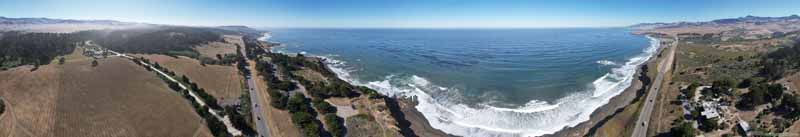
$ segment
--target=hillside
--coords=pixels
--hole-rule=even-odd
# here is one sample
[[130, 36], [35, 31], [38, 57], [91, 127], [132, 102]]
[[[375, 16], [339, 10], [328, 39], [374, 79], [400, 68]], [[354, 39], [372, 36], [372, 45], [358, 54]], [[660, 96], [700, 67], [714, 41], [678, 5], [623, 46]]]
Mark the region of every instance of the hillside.
[[771, 135], [789, 135], [797, 133], [795, 123], [800, 118], [797, 113], [800, 108], [798, 89], [792, 88], [792, 80], [800, 71], [800, 57], [797, 32], [800, 28], [800, 17], [794, 15], [783, 17], [760, 17], [750, 16], [728, 19], [722, 19], [704, 22], [650, 23], [631, 26], [637, 33], [677, 40], [674, 67], [667, 75], [668, 84], [661, 86], [653, 116], [649, 121], [654, 124], [648, 126], [647, 135], [682, 136], [686, 135], [723, 136], [745, 136], [762, 134]]

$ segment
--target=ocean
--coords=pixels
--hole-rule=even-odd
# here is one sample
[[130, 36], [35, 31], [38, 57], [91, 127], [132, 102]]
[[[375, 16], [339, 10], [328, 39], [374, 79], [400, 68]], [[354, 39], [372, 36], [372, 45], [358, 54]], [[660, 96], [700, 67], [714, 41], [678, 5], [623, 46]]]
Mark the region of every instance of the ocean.
[[465, 136], [535, 136], [552, 133], [568, 126], [574, 126], [589, 119], [591, 113], [630, 85], [638, 65], [642, 64], [654, 54], [659, 43], [644, 36], [630, 34], [630, 30], [622, 28], [561, 28], [557, 29], [271, 29], [268, 40], [284, 44], [272, 50], [276, 52], [299, 53], [327, 58], [328, 65], [343, 79], [354, 84], [370, 87], [386, 95], [401, 96], [415, 96], [420, 103], [416, 108], [423, 114], [433, 127], [450, 134]]

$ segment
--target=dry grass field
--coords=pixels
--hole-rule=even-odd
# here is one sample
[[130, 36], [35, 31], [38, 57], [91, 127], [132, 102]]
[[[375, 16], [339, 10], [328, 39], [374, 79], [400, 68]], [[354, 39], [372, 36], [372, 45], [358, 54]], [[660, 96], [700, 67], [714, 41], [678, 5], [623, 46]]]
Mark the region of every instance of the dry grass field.
[[206, 129], [200, 118], [185, 99], [168, 88], [165, 83], [153, 74], [127, 60], [119, 58], [98, 59], [100, 66], [91, 67], [91, 60], [75, 60], [62, 65], [54, 64], [42, 66], [35, 71], [30, 71], [30, 66], [19, 67], [6, 71], [0, 72], [0, 95], [6, 99], [8, 115], [1, 116], [0, 129], [0, 135], [11, 136], [81, 136], [85, 137], [100, 136], [195, 136], [198, 129]]
[[238, 51], [236, 51], [236, 47], [239, 45], [244, 45], [241, 36], [229, 35], [224, 35], [223, 40], [224, 38], [224, 42], [213, 42], [202, 45], [199, 46], [194, 49], [199, 52], [201, 56], [210, 58], [215, 59], [217, 54], [221, 55], [230, 54], [234, 54]]
[[351, 98], [350, 100], [358, 114], [357, 115], [345, 118], [347, 131], [347, 136], [366, 136], [375, 135], [392, 137], [395, 136], [401, 136], [399, 127], [397, 127], [397, 122], [391, 115], [385, 101], [381, 99], [370, 99], [365, 95], [355, 98]]
[[197, 83], [199, 87], [203, 88], [211, 95], [221, 101], [227, 99], [237, 99], [245, 92], [242, 86], [244, 78], [238, 74], [238, 70], [233, 66], [207, 65], [203, 66], [196, 60], [186, 57], [182, 57], [176, 58], [163, 55], [132, 55], [138, 57], [144, 57], [151, 60], [151, 62], [156, 62], [174, 72], [180, 77], [180, 75], [185, 75], [193, 81]]
[[641, 106], [641, 101], [638, 101], [631, 104], [624, 108], [623, 112], [619, 113], [612, 118], [598, 129], [597, 133], [595, 133], [595, 136], [608, 137], [614, 137], [627, 136], [631, 135], [635, 125], [635, 122], [639, 114]]

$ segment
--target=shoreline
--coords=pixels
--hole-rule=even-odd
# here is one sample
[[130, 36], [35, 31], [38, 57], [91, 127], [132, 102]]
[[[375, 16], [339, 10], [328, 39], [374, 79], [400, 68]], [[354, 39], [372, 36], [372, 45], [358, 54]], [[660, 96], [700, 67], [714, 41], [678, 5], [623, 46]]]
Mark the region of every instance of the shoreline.
[[[572, 127], [566, 127], [554, 133], [541, 135], [545, 137], [559, 137], [568, 136], [572, 137], [587, 136], [594, 133], [602, 124], [643, 95], [644, 91], [650, 85], [650, 77], [646, 75], [647, 71], [646, 64], [644, 64], [638, 68], [635, 77], [637, 78], [632, 81], [631, 86], [622, 91], [619, 95], [612, 97], [607, 104], [603, 105], [592, 112], [589, 120]], [[424, 117], [422, 113], [415, 108], [416, 104], [416, 98], [410, 97], [394, 97], [390, 99], [398, 100], [398, 103], [406, 120], [410, 122], [411, 126], [409, 127], [417, 136], [434, 137], [452, 137], [457, 136], [448, 134], [438, 129], [432, 127], [428, 120]], [[648, 62], [652, 61], [654, 59], [650, 59]]]
[[[659, 59], [660, 57], [654, 56], [638, 67], [634, 76], [636, 78], [632, 81], [630, 86], [617, 95], [611, 98], [607, 104], [605, 104], [594, 111], [590, 116], [590, 120], [582, 122], [576, 126], [563, 128], [563, 129], [551, 134], [546, 134], [542, 136], [568, 136], [572, 137], [583, 136], [594, 136], [603, 125], [625, 109], [625, 108], [634, 103], [638, 100], [643, 98], [647, 89], [652, 85], [652, 78], [655, 76], [648, 76], [647, 74], [651, 69], [647, 67], [648, 64]], [[660, 37], [644, 34], [653, 38], [659, 43], [663, 42]], [[653, 54], [658, 55], [665, 48], [659, 45], [657, 52]]]
[[[630, 86], [625, 89], [617, 95], [613, 97], [605, 104], [593, 111], [589, 120], [580, 123], [575, 126], [570, 127], [566, 127], [554, 133], [541, 135], [547, 137], [555, 136], [557, 137], [568, 136], [572, 137], [585, 136], [591, 136], [606, 122], [620, 112], [626, 107], [630, 105], [637, 100], [644, 96], [645, 91], [651, 84], [651, 76], [647, 76], [648, 69], [646, 65], [659, 58], [654, 56], [642, 64], [637, 67], [636, 72]], [[395, 97], [402, 103], [401, 108], [405, 114], [405, 118], [412, 122], [412, 126], [410, 128], [415, 132], [421, 132], [426, 136], [453, 136], [431, 126], [427, 119], [413, 106], [416, 106], [416, 98], [410, 97]], [[659, 46], [657, 52], [660, 52], [664, 48]], [[654, 37], [659, 43], [663, 41]], [[415, 128], [414, 124], [418, 124]], [[411, 105], [409, 106], [402, 106], [404, 105]]]
[[[571, 127], [567, 126], [553, 133], [541, 135], [542, 136], [586, 136], [592, 134], [609, 119], [612, 118], [624, 108], [645, 94], [643, 89], [650, 85], [650, 77], [646, 76], [647, 70], [647, 64], [658, 58], [652, 57], [642, 64], [638, 66], [629, 87], [609, 99], [607, 103], [592, 111], [590, 115], [590, 119]], [[410, 96], [398, 96], [387, 98], [387, 104], [391, 103], [389, 108], [392, 112], [393, 117], [398, 120], [398, 125], [403, 135], [410, 136], [430, 136], [434, 137], [453, 136], [441, 130], [434, 128], [420, 111], [416, 109], [417, 103], [416, 97]], [[660, 52], [663, 48], [659, 46], [657, 51]], [[661, 43], [661, 40], [656, 41]]]
[[[569, 136], [573, 137], [580, 136], [589, 136], [595, 133], [597, 129], [601, 127], [608, 120], [614, 117], [618, 113], [622, 111], [625, 107], [629, 105], [640, 97], [644, 95], [644, 89], [650, 86], [650, 77], [646, 75], [647, 71], [646, 65], [643, 65], [637, 69], [636, 79], [632, 81], [631, 86], [622, 91], [620, 94], [611, 98], [608, 103], [603, 105], [597, 109], [593, 111], [590, 117], [590, 120], [582, 122], [576, 126], [570, 127], [566, 127], [561, 130], [551, 134], [546, 134], [542, 136]], [[652, 59], [647, 61], [649, 62], [653, 60]]]

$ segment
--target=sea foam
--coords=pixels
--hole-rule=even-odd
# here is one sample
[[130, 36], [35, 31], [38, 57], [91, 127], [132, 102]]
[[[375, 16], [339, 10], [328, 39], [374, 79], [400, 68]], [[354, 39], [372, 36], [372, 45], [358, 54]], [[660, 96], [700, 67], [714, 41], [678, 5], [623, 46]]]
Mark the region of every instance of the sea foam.
[[330, 58], [330, 56], [321, 56], [332, 71], [340, 78], [355, 85], [367, 86], [389, 96], [415, 96], [418, 102], [416, 109], [421, 112], [433, 127], [447, 133], [462, 136], [539, 136], [554, 133], [566, 127], [571, 127], [590, 119], [591, 113], [630, 86], [638, 67], [650, 59], [660, 46], [656, 39], [649, 37], [651, 45], [639, 55], [629, 59], [623, 64], [587, 85], [587, 90], [576, 92], [552, 102], [532, 100], [522, 106], [509, 108], [492, 106], [487, 103], [471, 106], [461, 103], [457, 88], [450, 88], [434, 84], [425, 78], [415, 75], [393, 75], [385, 76], [383, 80], [375, 81], [362, 81], [353, 77], [356, 68], [347, 65], [347, 62]]

